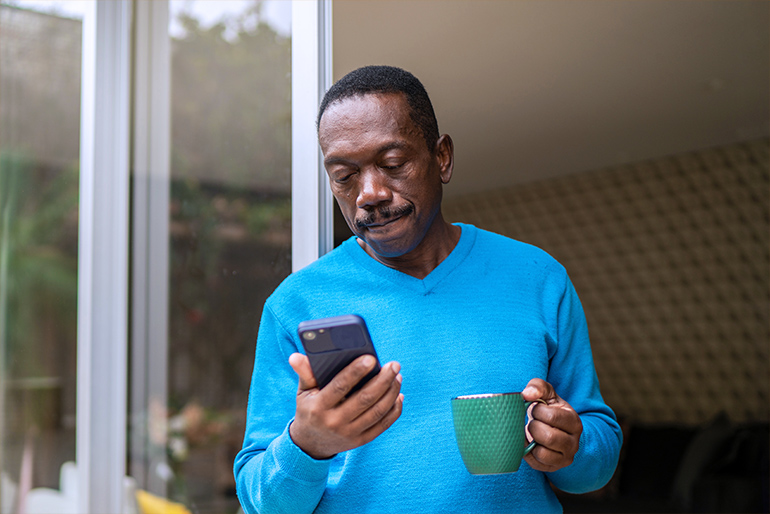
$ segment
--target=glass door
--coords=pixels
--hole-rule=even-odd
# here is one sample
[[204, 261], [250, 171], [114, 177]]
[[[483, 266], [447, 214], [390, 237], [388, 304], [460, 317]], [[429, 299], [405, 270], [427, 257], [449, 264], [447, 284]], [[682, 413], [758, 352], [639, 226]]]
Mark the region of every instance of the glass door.
[[76, 434], [78, 234], [81, 65], [83, 23], [87, 12], [82, 2], [72, 1], [4, 1], [0, 3], [0, 514], [34, 509], [40, 487], [60, 489], [60, 478], [74, 467]]
[[227, 513], [239, 510], [232, 470], [233, 460], [242, 442], [255, 342], [263, 302], [292, 269], [292, 57], [291, 2], [278, 1], [173, 0], [169, 2], [138, 2], [136, 7], [132, 221], [132, 291], [129, 396], [129, 474], [138, 482], [140, 507], [143, 501], [169, 502], [195, 513]]

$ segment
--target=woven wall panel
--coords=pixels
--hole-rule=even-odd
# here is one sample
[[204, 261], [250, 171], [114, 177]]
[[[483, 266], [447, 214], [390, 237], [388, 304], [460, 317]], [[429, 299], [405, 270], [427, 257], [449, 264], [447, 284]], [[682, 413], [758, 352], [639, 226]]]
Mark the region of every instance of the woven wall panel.
[[566, 267], [585, 306], [596, 364], [605, 399], [619, 415], [634, 422], [700, 424], [725, 411], [734, 421], [769, 420], [770, 409], [770, 144], [762, 140], [522, 185], [444, 202], [444, 213], [447, 220], [467, 222], [533, 244], [549, 252]]

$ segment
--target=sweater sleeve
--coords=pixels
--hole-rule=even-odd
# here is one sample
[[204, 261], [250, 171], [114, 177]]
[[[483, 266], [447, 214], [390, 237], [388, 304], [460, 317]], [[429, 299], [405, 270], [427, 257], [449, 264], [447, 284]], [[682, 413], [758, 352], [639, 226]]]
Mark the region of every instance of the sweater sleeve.
[[578, 451], [571, 465], [548, 475], [552, 483], [561, 490], [571, 493], [584, 493], [601, 488], [610, 480], [616, 468], [622, 442], [622, 433], [614, 413], [605, 403], [601, 395], [590, 346], [586, 319], [583, 309], [572, 284], [565, 272], [558, 287], [561, 291], [559, 297], [555, 330], [556, 337], [555, 350], [551, 357], [548, 374], [548, 379], [557, 393], [575, 409], [580, 416], [583, 426]]
[[316, 460], [304, 453], [291, 439], [288, 428], [293, 419], [298, 383], [296, 375], [288, 363], [288, 356], [297, 349], [289, 334], [280, 324], [267, 305], [260, 324], [254, 369], [249, 394], [245, 435], [243, 445], [235, 460], [234, 467], [237, 493], [245, 514], [261, 512], [278, 513], [284, 512], [299, 513], [312, 512], [318, 504], [325, 490], [330, 464], [330, 460]]

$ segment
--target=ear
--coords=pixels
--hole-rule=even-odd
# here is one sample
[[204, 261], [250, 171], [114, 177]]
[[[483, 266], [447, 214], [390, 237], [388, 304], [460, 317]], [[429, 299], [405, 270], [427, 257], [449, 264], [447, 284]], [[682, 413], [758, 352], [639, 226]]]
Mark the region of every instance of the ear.
[[437, 141], [435, 151], [436, 158], [439, 165], [440, 175], [442, 183], [445, 184], [449, 183], [453, 172], [454, 149], [453, 142], [450, 136], [444, 133]]

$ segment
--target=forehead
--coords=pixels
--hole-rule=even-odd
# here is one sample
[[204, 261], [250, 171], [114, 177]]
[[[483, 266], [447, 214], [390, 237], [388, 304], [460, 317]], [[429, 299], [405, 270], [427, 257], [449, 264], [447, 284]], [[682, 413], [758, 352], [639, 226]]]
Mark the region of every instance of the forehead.
[[345, 142], [357, 140], [358, 144], [370, 140], [394, 139], [422, 141], [422, 136], [410, 117], [410, 109], [404, 95], [399, 93], [369, 94], [345, 98], [329, 105], [322, 116], [319, 125], [319, 140], [324, 154], [329, 149]]

